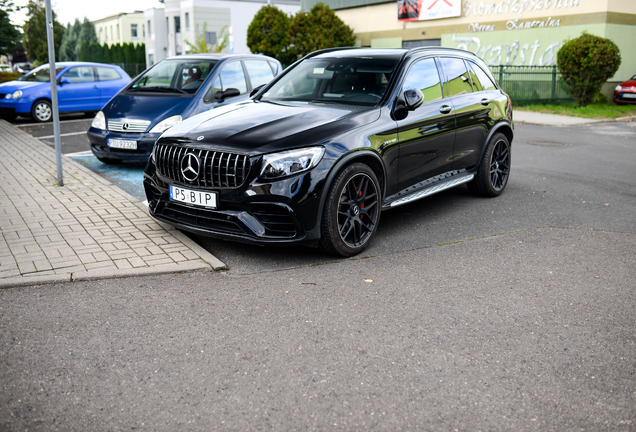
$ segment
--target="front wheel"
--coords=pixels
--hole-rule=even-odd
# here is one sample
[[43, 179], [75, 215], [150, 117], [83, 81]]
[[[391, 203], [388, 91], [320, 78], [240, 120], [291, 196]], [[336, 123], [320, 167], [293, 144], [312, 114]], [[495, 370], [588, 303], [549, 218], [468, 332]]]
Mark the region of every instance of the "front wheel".
[[52, 110], [51, 103], [46, 100], [37, 100], [33, 105], [31, 111], [31, 115], [34, 121], [39, 122], [46, 122], [51, 121], [52, 117]]
[[381, 196], [379, 183], [375, 174], [368, 166], [362, 163], [355, 163], [348, 166], [340, 172], [329, 190], [326, 200], [321, 223], [322, 233], [321, 248], [330, 254], [344, 256], [352, 256], [358, 254], [368, 246], [377, 229], [381, 211]]
[[470, 191], [478, 195], [489, 197], [494, 197], [500, 195], [506, 186], [509, 178], [511, 165], [510, 144], [507, 137], [500, 133], [496, 133], [490, 140], [478, 167], [477, 173], [474, 179], [467, 184]]

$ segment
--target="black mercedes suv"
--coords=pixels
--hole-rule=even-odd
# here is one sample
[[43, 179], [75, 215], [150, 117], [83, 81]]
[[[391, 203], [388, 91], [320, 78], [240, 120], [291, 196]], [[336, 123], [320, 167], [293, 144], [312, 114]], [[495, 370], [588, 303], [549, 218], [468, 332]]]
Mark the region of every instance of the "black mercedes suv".
[[250, 100], [201, 113], [165, 131], [156, 143], [144, 175], [144, 185], [151, 215], [180, 229], [202, 235], [257, 244], [316, 244], [331, 254], [353, 256], [367, 247], [378, 227], [381, 212], [461, 184], [480, 196], [495, 197], [503, 191], [509, 179], [513, 130], [512, 105], [508, 96], [499, 88], [485, 63], [470, 52], [447, 48], [429, 47], [413, 49], [333, 49], [317, 51], [296, 62], [268, 84], [253, 90]]

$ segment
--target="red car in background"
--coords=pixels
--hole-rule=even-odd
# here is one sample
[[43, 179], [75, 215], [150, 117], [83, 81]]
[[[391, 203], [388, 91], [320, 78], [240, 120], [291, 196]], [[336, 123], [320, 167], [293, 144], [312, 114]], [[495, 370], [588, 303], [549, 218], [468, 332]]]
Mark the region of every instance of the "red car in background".
[[615, 88], [614, 93], [613, 101], [618, 104], [623, 104], [627, 103], [636, 104], [636, 75], [630, 79], [622, 83]]

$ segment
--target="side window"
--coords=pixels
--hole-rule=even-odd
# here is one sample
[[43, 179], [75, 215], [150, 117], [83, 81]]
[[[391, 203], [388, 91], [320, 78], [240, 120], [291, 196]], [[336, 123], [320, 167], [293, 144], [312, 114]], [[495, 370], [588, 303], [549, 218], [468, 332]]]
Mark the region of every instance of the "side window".
[[72, 83], [78, 83], [95, 82], [95, 77], [94, 72], [92, 66], [81, 66], [79, 67], [75, 67], [65, 72], [62, 78], [67, 79]]
[[[486, 73], [477, 65], [471, 62], [468, 62], [472, 71], [477, 78], [477, 80], [482, 88], [480, 90], [496, 90], [496, 86]], [[473, 77], [473, 83], [477, 82]]]
[[452, 96], [470, 93], [473, 91], [471, 85], [470, 78], [464, 62], [462, 59], [454, 58], [442, 58], [441, 61], [448, 80], [449, 96]]
[[402, 91], [403, 92], [410, 89], [420, 89], [424, 95], [424, 103], [441, 99], [442, 97], [442, 92], [440, 79], [435, 60], [431, 58], [416, 62], [409, 71], [404, 81]]
[[247, 93], [247, 86], [245, 77], [243, 69], [240, 61], [234, 61], [224, 66], [220, 73], [222, 88], [223, 92], [229, 88], [233, 88], [238, 89], [241, 94]]
[[256, 60], [245, 60], [244, 63], [248, 72], [251, 82], [253, 88], [254, 88], [267, 83], [275, 77], [269, 65], [266, 61]]
[[118, 80], [122, 78], [120, 75], [115, 69], [103, 67], [96, 67], [99, 80], [100, 81]]

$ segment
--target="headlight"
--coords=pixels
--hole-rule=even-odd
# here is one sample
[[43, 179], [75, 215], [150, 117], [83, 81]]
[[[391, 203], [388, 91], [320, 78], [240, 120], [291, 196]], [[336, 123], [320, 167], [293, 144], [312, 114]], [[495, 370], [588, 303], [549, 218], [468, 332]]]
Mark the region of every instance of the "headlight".
[[91, 127], [102, 130], [106, 130], [106, 126], [105, 117], [104, 113], [100, 110], [95, 116], [92, 122]]
[[176, 115], [165, 119], [153, 127], [150, 131], [150, 133], [162, 133], [169, 128], [181, 122], [182, 121], [182, 117], [180, 115]]
[[12, 97], [13, 99], [17, 99], [21, 97], [23, 93], [21, 90], [15, 90], [17, 91], [13, 92]]
[[622, 89], [621, 85], [617, 85], [615, 89], [615, 91], [619, 91], [618, 92], [622, 91]]
[[11, 93], [7, 93], [5, 97], [5, 99], [11, 99], [12, 95]]
[[302, 172], [310, 169], [316, 166], [322, 158], [325, 152], [324, 147], [312, 147], [264, 155], [262, 163], [262, 168], [260, 173], [260, 177], [268, 179], [284, 177]]

